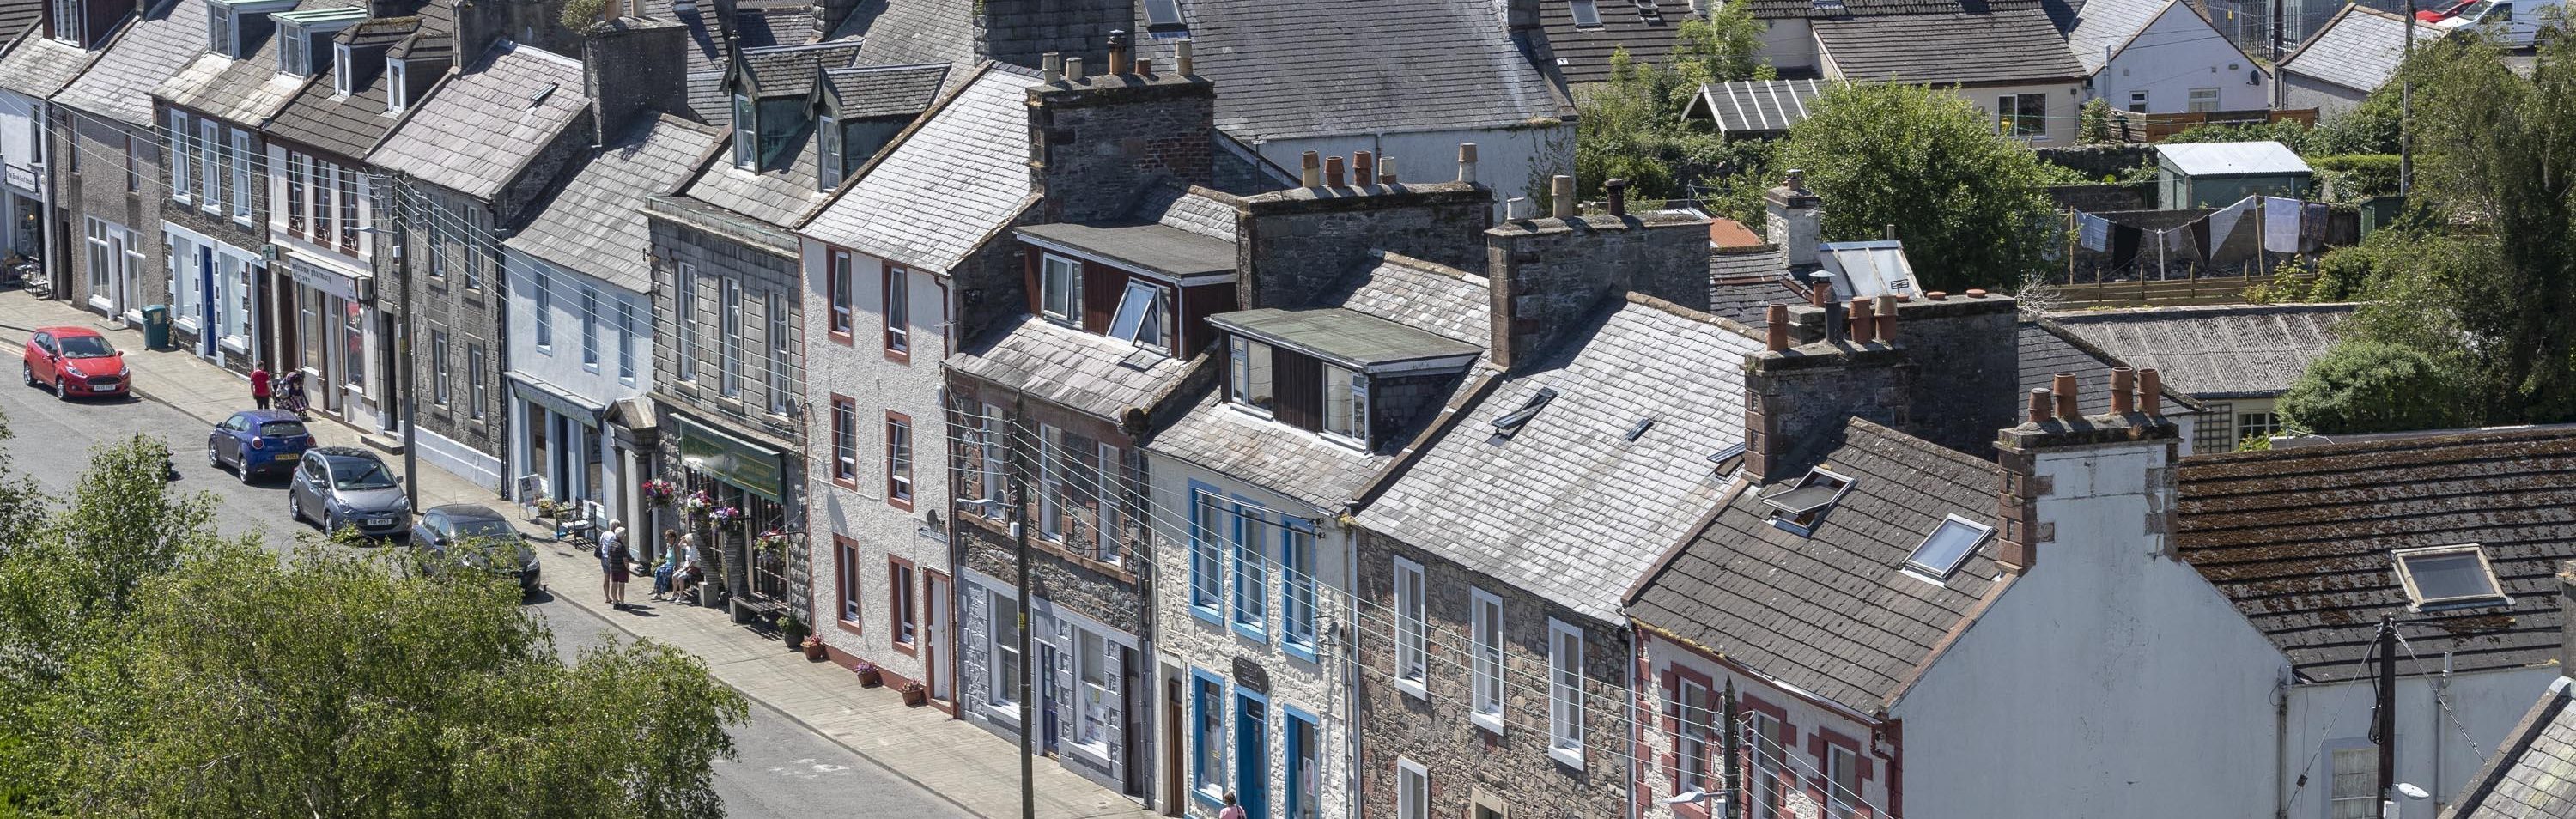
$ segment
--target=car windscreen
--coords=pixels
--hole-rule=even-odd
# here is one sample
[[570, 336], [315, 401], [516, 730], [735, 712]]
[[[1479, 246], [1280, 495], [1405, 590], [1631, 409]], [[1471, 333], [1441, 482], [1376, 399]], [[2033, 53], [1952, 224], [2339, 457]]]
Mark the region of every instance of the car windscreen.
[[104, 338], [96, 336], [66, 336], [57, 340], [65, 357], [79, 359], [108, 357], [114, 355], [114, 350]]
[[369, 459], [353, 458], [336, 458], [331, 460], [331, 470], [335, 489], [354, 490], [386, 489], [396, 486], [394, 478], [380, 462]]
[[305, 425], [299, 421], [286, 420], [282, 421], [270, 421], [261, 423], [258, 431], [259, 435], [271, 437], [297, 437], [309, 434]]
[[452, 525], [454, 538], [461, 540], [478, 539], [514, 540], [520, 536], [505, 520], [488, 518], [456, 519]]

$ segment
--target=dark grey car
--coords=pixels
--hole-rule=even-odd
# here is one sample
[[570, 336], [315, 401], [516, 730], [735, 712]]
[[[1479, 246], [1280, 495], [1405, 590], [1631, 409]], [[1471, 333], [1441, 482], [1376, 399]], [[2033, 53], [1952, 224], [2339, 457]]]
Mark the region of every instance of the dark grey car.
[[289, 485], [289, 513], [297, 520], [315, 520], [325, 532], [338, 532], [344, 525], [370, 537], [392, 537], [407, 534], [412, 522], [402, 482], [372, 451], [351, 447], [319, 447], [304, 452]]
[[472, 504], [448, 504], [425, 510], [411, 530], [410, 546], [420, 559], [417, 563], [425, 573], [433, 574], [460, 567], [516, 577], [524, 595], [533, 596], [542, 585], [535, 552], [504, 515], [484, 506]]

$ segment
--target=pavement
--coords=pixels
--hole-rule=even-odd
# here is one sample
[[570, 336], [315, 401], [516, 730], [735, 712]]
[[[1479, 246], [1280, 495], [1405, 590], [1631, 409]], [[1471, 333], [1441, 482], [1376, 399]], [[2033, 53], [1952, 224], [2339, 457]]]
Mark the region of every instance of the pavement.
[[[630, 609], [619, 612], [600, 599], [597, 563], [581, 548], [551, 540], [551, 530], [522, 523], [534, 542], [550, 590], [534, 606], [557, 627], [567, 651], [608, 628], [625, 637], [654, 639], [699, 656], [717, 678], [756, 703], [751, 724], [736, 730], [741, 766], [762, 770], [760, 778], [719, 777], [718, 788], [733, 816], [866, 815], [1015, 817], [1020, 816], [1019, 755], [1011, 743], [935, 709], [906, 707], [891, 688], [863, 688], [849, 671], [831, 663], [807, 661], [776, 638], [736, 623], [722, 610], [649, 602], [649, 577], [628, 585]], [[204, 429], [250, 404], [246, 379], [185, 352], [145, 350], [141, 334], [66, 303], [0, 292], [0, 348], [15, 356], [36, 327], [67, 325], [99, 328], [126, 357], [136, 396], [121, 401], [60, 403], [40, 389], [0, 384], [17, 438], [8, 443], [20, 470], [52, 488], [64, 487], [86, 459], [86, 445], [74, 452], [61, 443], [131, 431], [162, 435], [170, 442], [181, 468], [183, 485], [216, 493], [218, 527], [228, 534], [255, 534], [277, 543], [312, 530], [287, 521], [278, 477], [247, 486], [204, 464]], [[1036, 772], [1036, 816], [1045, 819], [1153, 816], [1136, 803], [1064, 770], [1051, 760], [1040, 760]], [[423, 508], [446, 503], [476, 503], [510, 511], [492, 492], [424, 463], [413, 478]], [[320, 444], [362, 446], [362, 432], [315, 415], [312, 431]], [[128, 416], [128, 422], [100, 424], [108, 414]], [[49, 467], [35, 458], [63, 459]]]

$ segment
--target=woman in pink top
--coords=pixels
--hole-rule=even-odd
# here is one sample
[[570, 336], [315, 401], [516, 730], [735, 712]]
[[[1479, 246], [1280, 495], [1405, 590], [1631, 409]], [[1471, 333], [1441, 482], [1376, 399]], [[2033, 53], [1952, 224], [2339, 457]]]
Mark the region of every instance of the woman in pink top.
[[1247, 819], [1246, 811], [1237, 803], [1237, 796], [1229, 790], [1223, 796], [1224, 807], [1218, 815], [1218, 819]]

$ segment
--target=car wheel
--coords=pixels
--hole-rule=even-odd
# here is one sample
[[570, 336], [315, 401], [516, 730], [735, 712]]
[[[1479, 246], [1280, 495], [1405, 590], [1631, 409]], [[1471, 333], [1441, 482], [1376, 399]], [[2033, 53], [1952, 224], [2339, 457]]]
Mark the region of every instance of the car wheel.
[[243, 464], [239, 465], [236, 469], [238, 479], [243, 485], [248, 485], [254, 483], [254, 472], [245, 461]]
[[292, 521], [301, 523], [305, 518], [301, 505], [300, 495], [290, 486], [289, 503], [289, 509]]
[[22, 359], [22, 378], [27, 386], [34, 387], [39, 386], [39, 382], [32, 373], [32, 366]]
[[327, 534], [336, 534], [342, 527], [336, 513], [326, 510], [320, 522], [323, 532]]
[[72, 398], [69, 394], [65, 379], [58, 374], [54, 382], [54, 392], [59, 401], [69, 402]]
[[210, 468], [215, 468], [220, 469], [222, 465], [218, 452], [216, 441], [210, 437], [206, 447], [206, 455]]

